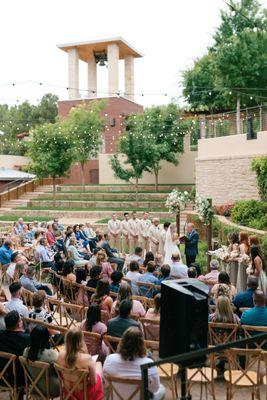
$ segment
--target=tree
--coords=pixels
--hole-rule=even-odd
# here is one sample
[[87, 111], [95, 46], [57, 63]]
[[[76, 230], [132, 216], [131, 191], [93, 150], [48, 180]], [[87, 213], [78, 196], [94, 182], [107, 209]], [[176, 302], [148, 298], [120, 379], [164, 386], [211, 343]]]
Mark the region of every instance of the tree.
[[56, 195], [56, 178], [67, 176], [74, 159], [73, 140], [66, 130], [62, 129], [61, 125], [58, 122], [54, 124], [49, 123], [35, 128], [31, 133], [31, 139], [29, 143], [29, 150], [28, 154], [32, 161], [29, 169], [36, 174], [40, 178], [51, 176], [53, 180], [53, 202], [55, 207]]
[[105, 122], [100, 113], [106, 105], [105, 101], [94, 101], [89, 104], [82, 104], [72, 109], [64, 123], [65, 128], [74, 136], [75, 160], [80, 163], [82, 172], [82, 182], [83, 190], [85, 190], [85, 185], [84, 168], [87, 161], [97, 156], [101, 142], [101, 134], [103, 131], [105, 126]]

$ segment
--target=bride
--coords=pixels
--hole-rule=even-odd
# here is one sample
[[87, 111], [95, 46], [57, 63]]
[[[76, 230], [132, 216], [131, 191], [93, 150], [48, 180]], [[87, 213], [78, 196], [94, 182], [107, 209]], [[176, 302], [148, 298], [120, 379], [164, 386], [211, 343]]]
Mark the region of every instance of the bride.
[[172, 261], [172, 254], [179, 254], [181, 259], [181, 254], [178, 246], [180, 242], [179, 241], [178, 235], [176, 232], [176, 227], [174, 223], [169, 226], [169, 227], [166, 234], [166, 237], [164, 249], [165, 252], [164, 263], [165, 264], [171, 265]]

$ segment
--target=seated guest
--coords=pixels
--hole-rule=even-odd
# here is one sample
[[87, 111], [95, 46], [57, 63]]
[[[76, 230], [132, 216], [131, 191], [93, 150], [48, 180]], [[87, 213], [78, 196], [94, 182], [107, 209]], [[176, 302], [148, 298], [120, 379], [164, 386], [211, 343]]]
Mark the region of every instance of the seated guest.
[[230, 323], [234, 323], [239, 324], [240, 322], [239, 317], [235, 314], [233, 312], [230, 301], [229, 297], [227, 296], [222, 295], [217, 298], [216, 305], [216, 309], [214, 313], [209, 316], [209, 321], [212, 322]]
[[137, 261], [131, 261], [129, 267], [130, 271], [127, 272], [126, 277], [128, 279], [131, 281], [131, 285], [134, 296], [139, 294], [139, 290], [137, 285], [136, 284], [137, 280], [138, 282], [142, 274], [139, 271], [139, 265]]
[[20, 254], [19, 251], [15, 251], [17, 252], [13, 252], [13, 254], [11, 256], [10, 261], [11, 261], [8, 267], [6, 272], [9, 278], [13, 280], [14, 280], [14, 274], [15, 268], [17, 263], [22, 262], [21, 252]]
[[97, 266], [93, 266], [95, 267], [92, 267], [89, 273], [90, 277], [90, 278], [87, 282], [87, 287], [90, 287], [95, 289], [97, 286], [98, 282], [102, 277], [102, 271], [101, 267]]
[[160, 282], [163, 282], [165, 280], [171, 279], [171, 278], [170, 274], [171, 270], [170, 266], [167, 264], [163, 264], [160, 269], [160, 274], [159, 278]]
[[69, 259], [64, 264], [62, 274], [67, 281], [72, 282], [76, 282], [76, 276], [73, 272], [75, 264], [73, 260]]
[[54, 256], [54, 262], [53, 271], [54, 271], [59, 275], [61, 275], [62, 274], [65, 261], [64, 262], [65, 258], [60, 252], [57, 252]]
[[53, 244], [54, 246], [56, 240], [55, 237], [52, 227], [52, 225], [50, 224], [47, 225], [47, 230], [45, 234], [45, 236], [47, 240], [48, 245], [51, 247], [53, 247]]
[[[150, 319], [154, 321], [160, 321], [160, 312], [161, 298], [161, 294], [159, 293], [155, 295], [153, 300], [154, 306], [153, 308], [149, 308], [147, 312], [146, 313], [145, 318]], [[160, 327], [159, 325], [151, 324], [146, 322], [145, 325], [147, 329], [146, 330], [146, 339], [149, 340], [159, 340], [159, 331]]]
[[6, 239], [4, 242], [4, 243], [0, 249], [0, 262], [2, 265], [3, 266], [8, 266], [11, 262], [11, 256], [13, 253], [12, 246], [12, 242], [10, 239]]
[[109, 283], [107, 280], [101, 279], [98, 282], [96, 289], [96, 291], [93, 295], [92, 294], [91, 301], [96, 303], [99, 305], [100, 309], [106, 311], [110, 314], [112, 309], [113, 301], [109, 294], [110, 294]]
[[129, 262], [134, 261], [135, 261], [140, 265], [138, 266], [143, 266], [144, 263], [144, 259], [142, 258], [143, 250], [141, 247], [136, 247], [134, 251], [134, 254], [130, 256], [128, 260]]
[[[103, 336], [107, 331], [107, 327], [101, 320], [101, 311], [99, 305], [95, 303], [91, 303], [88, 308], [86, 318], [87, 319], [82, 321], [79, 327], [82, 331], [97, 333]], [[90, 340], [87, 336], [84, 337], [88, 350], [91, 355], [99, 354], [103, 356], [108, 354], [108, 349], [103, 340], [100, 348], [97, 348], [96, 344]]]
[[31, 234], [28, 228], [28, 225], [24, 223], [22, 231], [20, 235], [21, 239], [21, 245], [26, 247], [30, 245], [32, 245], [32, 239], [33, 239]]
[[120, 303], [124, 300], [130, 300], [132, 303], [131, 315], [134, 315], [140, 317], [144, 317], [145, 315], [145, 310], [142, 304], [139, 300], [133, 300], [132, 297], [132, 290], [130, 286], [127, 282], [122, 282], [119, 289], [117, 298], [114, 302], [112, 306], [112, 315], [118, 315]]
[[32, 292], [36, 292], [39, 290], [43, 290], [45, 291], [47, 295], [52, 296], [52, 292], [50, 288], [46, 285], [39, 283], [34, 279], [36, 270], [34, 266], [27, 266], [24, 273], [20, 278], [20, 282], [23, 288]]
[[194, 262], [190, 264], [190, 267], [194, 267], [196, 269], [197, 273], [197, 279], [201, 274], [201, 268], [199, 264], [195, 262]]
[[231, 302], [234, 296], [235, 296], [237, 292], [236, 288], [232, 285], [231, 286], [230, 278], [227, 272], [223, 271], [219, 273], [218, 278], [218, 283], [213, 286], [211, 290], [211, 295], [213, 298], [215, 302], [219, 295], [225, 295], [229, 297], [229, 298]]
[[[6, 330], [0, 330], [0, 351], [15, 354], [17, 357], [22, 355], [25, 348], [29, 346], [30, 340], [29, 334], [25, 333], [23, 329], [23, 324], [19, 314], [17, 311], [14, 310], [7, 313], [4, 319], [5, 323]], [[23, 371], [19, 363], [19, 361], [17, 358], [16, 363], [17, 386], [24, 386], [24, 378]], [[4, 368], [3, 367], [2, 361], [0, 358], [0, 369]]]
[[[156, 266], [154, 261], [149, 261], [147, 265], [147, 272], [146, 272], [140, 276], [139, 282], [150, 283], [156, 285], [160, 285], [161, 283], [161, 281], [153, 274], [155, 274]], [[147, 297], [152, 297], [153, 293], [150, 290], [148, 294], [148, 289], [144, 286], [140, 286], [139, 289], [140, 294]]]
[[88, 240], [86, 240], [86, 238], [84, 234], [82, 232], [79, 225], [77, 224], [73, 226], [73, 232], [75, 236], [76, 240], [83, 248], [86, 252], [90, 254], [91, 252], [91, 251]]
[[97, 255], [96, 261], [96, 265], [101, 267], [103, 279], [107, 279], [110, 283], [110, 277], [113, 271], [114, 271], [111, 265], [107, 260], [107, 256], [104, 250], [100, 250]]
[[[77, 376], [78, 370], [84, 370], [88, 371], [90, 376], [88, 381], [86, 390], [87, 398], [91, 400], [103, 400], [102, 377], [102, 368], [101, 363], [97, 362], [95, 363], [92, 358], [87, 352], [82, 331], [77, 328], [68, 330], [65, 336], [65, 346], [59, 353], [57, 363], [65, 368], [70, 372], [64, 372], [62, 375], [64, 386], [69, 391], [77, 381]], [[84, 399], [84, 388], [82, 383], [72, 395], [72, 399]], [[66, 397], [67, 393], [62, 394]]]
[[147, 253], [146, 251], [145, 259], [143, 265], [146, 269], [148, 262], [153, 261], [155, 261], [155, 258], [153, 252], [149, 251]]
[[104, 249], [107, 255], [108, 259], [109, 262], [112, 263], [117, 264], [117, 268], [120, 272], [121, 271], [124, 265], [125, 260], [122, 258], [118, 256], [118, 250], [114, 248], [111, 248], [110, 243], [109, 245], [110, 236], [107, 232], [105, 235], [104, 233], [104, 242], [103, 242], [101, 247]]
[[133, 326], [138, 327], [141, 331], [141, 327], [140, 323], [130, 318], [133, 302], [130, 300], [123, 300], [120, 302], [119, 309], [119, 315], [107, 321], [107, 334], [111, 336], [120, 337], [122, 337], [123, 333], [130, 327]]
[[250, 275], [249, 275], [247, 279], [247, 289], [243, 292], [241, 292], [237, 293], [233, 300], [233, 303], [235, 307], [239, 310], [241, 308], [251, 308], [254, 306], [253, 297], [255, 291], [257, 290], [258, 286], [258, 281], [257, 277]]
[[[33, 310], [29, 312], [29, 318], [47, 323], [52, 323], [53, 321], [51, 314], [44, 309], [44, 305], [46, 297], [46, 293], [42, 290], [39, 290], [33, 294]], [[29, 332], [33, 329], [35, 325], [31, 324], [30, 328], [29, 326]]]
[[178, 279], [187, 278], [188, 276], [188, 267], [182, 262], [181, 257], [179, 253], [174, 253], [171, 258], [172, 260], [172, 262], [170, 266], [171, 270], [170, 274], [172, 278]]
[[[105, 360], [103, 368], [103, 373], [104, 377], [108, 377], [110, 375], [125, 378], [130, 378], [141, 379], [141, 370], [140, 366], [143, 364], [153, 362], [153, 359], [147, 357], [147, 350], [146, 350], [143, 336], [140, 330], [135, 327], [131, 327], [125, 331], [118, 347], [118, 352], [110, 355]], [[164, 398], [165, 392], [165, 388], [160, 384], [160, 380], [156, 366], [148, 369], [149, 390], [154, 400], [160, 400]], [[116, 388], [120, 394], [121, 398], [127, 399], [133, 393], [133, 388], [126, 384], [120, 384], [116, 384]], [[133, 399], [134, 400], [138, 397], [136, 395]]]
[[95, 266], [96, 264], [97, 255], [99, 251], [99, 248], [95, 248], [93, 251], [93, 254], [89, 261], [89, 265], [91, 268]]
[[18, 312], [20, 316], [28, 318], [27, 317], [29, 316], [28, 309], [23, 303], [21, 299], [22, 295], [22, 288], [21, 283], [16, 281], [17, 282], [13, 282], [9, 287], [9, 289], [11, 296], [11, 300], [6, 303], [5, 308], [7, 312], [13, 311], [17, 311]]
[[218, 283], [219, 271], [219, 264], [218, 260], [214, 259], [212, 261], [211, 259], [210, 266], [211, 272], [210, 272], [205, 275], [201, 275], [197, 278], [201, 281], [208, 285], [212, 286]]
[[266, 301], [265, 296], [263, 292], [259, 290], [256, 290], [253, 295], [253, 298], [254, 306], [251, 310], [247, 310], [242, 313], [241, 320], [241, 324], [245, 325], [258, 326], [267, 326], [267, 314]]
[[118, 293], [118, 292], [120, 288], [121, 281], [123, 277], [123, 276], [122, 272], [118, 271], [113, 271], [111, 275], [110, 291], [114, 293]]
[[[47, 394], [46, 389], [46, 379], [44, 373], [38, 383], [38, 388], [44, 395], [49, 397], [54, 398], [59, 396], [59, 383], [57, 375], [53, 365], [57, 360], [58, 356], [58, 352], [52, 349], [51, 350], [50, 337], [49, 330], [45, 327], [37, 325], [33, 329], [30, 334], [30, 345], [24, 349], [23, 356], [26, 360], [33, 361], [39, 361], [51, 364], [50, 365], [49, 372], [49, 394]], [[30, 375], [33, 380], [35, 380], [39, 374], [40, 370], [30, 366], [27, 367], [27, 368]]]
[[188, 278], [197, 278], [197, 271], [195, 267], [193, 266], [192, 266], [188, 268]]
[[88, 236], [89, 231], [88, 230], [84, 224], [80, 224], [79, 227], [81, 234], [85, 241], [87, 241], [89, 243], [89, 247], [91, 251], [92, 252], [96, 247], [97, 240], [96, 235], [92, 236]]
[[72, 259], [75, 263], [75, 265], [79, 267], [82, 266], [88, 266], [88, 261], [83, 258], [76, 247], [76, 239], [74, 238], [70, 238], [69, 243], [69, 245], [67, 249], [68, 251], [69, 259]]
[[83, 268], [77, 268], [75, 271], [76, 279], [76, 283], [81, 284], [86, 284], [87, 276], [86, 270]]
[[37, 246], [36, 250], [39, 256], [39, 258], [42, 268], [52, 268], [54, 267], [54, 263], [50, 254], [47, 247], [48, 245], [47, 239], [44, 237], [42, 237], [39, 242], [39, 246]]

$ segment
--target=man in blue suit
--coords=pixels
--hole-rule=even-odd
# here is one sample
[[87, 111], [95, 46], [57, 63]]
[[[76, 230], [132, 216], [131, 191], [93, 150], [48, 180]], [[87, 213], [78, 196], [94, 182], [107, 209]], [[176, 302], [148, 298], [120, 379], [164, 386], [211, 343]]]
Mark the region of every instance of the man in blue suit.
[[112, 263], [117, 264], [117, 267], [118, 271], [122, 271], [122, 269], [124, 265], [125, 260], [122, 258], [118, 256], [118, 250], [114, 248], [111, 248], [110, 244], [109, 243], [110, 237], [108, 233], [105, 233], [104, 236], [105, 241], [103, 243], [101, 247], [104, 249], [107, 255], [108, 259], [109, 262]]
[[193, 223], [188, 223], [187, 226], [187, 231], [185, 243], [186, 266], [190, 267], [191, 263], [194, 263], [197, 255], [198, 253], [198, 247], [199, 235], [197, 231], [196, 231]]

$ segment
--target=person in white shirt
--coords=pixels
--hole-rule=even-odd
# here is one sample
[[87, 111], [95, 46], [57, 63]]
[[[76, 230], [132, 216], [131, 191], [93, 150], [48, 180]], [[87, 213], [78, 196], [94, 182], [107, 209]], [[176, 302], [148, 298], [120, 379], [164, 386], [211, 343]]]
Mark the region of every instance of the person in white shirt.
[[129, 213], [125, 212], [124, 214], [124, 218], [121, 222], [120, 224], [121, 238], [121, 249], [122, 253], [126, 254], [128, 250], [129, 253], [129, 237], [130, 233], [129, 224]]
[[111, 247], [115, 248], [119, 250], [121, 249], [120, 240], [120, 222], [117, 218], [117, 216], [115, 213], [111, 216], [113, 217], [108, 221], [108, 231], [110, 235], [110, 243]]
[[139, 246], [142, 247], [143, 251], [143, 256], [144, 256], [146, 252], [150, 250], [149, 235], [149, 229], [151, 225], [151, 221], [152, 220], [148, 219], [149, 214], [148, 212], [144, 212], [143, 214], [143, 218], [139, 221]]
[[170, 225], [170, 222], [164, 222], [163, 227], [160, 232], [159, 248], [158, 249], [159, 254], [161, 254], [164, 260], [165, 255], [165, 251], [164, 249], [166, 238], [166, 234], [168, 229]]
[[126, 277], [128, 279], [131, 281], [131, 286], [133, 295], [139, 295], [139, 289], [136, 283], [137, 282], [139, 281], [142, 275], [139, 271], [139, 265], [137, 261], [131, 261], [129, 267], [130, 270], [127, 272]]
[[129, 221], [129, 254], [131, 254], [133, 253], [135, 248], [138, 246], [139, 234], [139, 221], [137, 218], [136, 212], [134, 210], [132, 213], [132, 217]]
[[170, 274], [171, 278], [179, 279], [182, 278], [188, 278], [188, 268], [182, 261], [179, 253], [176, 253], [172, 254], [172, 262], [170, 266], [171, 267], [171, 271]]
[[[152, 362], [152, 359], [146, 356], [147, 349], [146, 351], [143, 334], [138, 327], [129, 327], [124, 333], [118, 348], [118, 352], [107, 356], [103, 366], [103, 373], [104, 379], [110, 375], [122, 378], [126, 378], [141, 379], [141, 365], [147, 363]], [[153, 395], [153, 400], [160, 400], [164, 398], [165, 392], [165, 387], [161, 384], [156, 366], [148, 369], [149, 390]], [[114, 383], [114, 387], [123, 399], [131, 398], [131, 400], [140, 400], [140, 392], [136, 393], [132, 398], [131, 396], [137, 387], [122, 383]], [[117, 400], [118, 397], [112, 397]]]
[[29, 316], [28, 308], [24, 305], [21, 299], [22, 295], [22, 287], [20, 282], [16, 281], [17, 282], [13, 282], [9, 287], [9, 289], [11, 296], [11, 300], [9, 301], [5, 304], [5, 308], [6, 312], [9, 312], [14, 310], [18, 312], [19, 313], [21, 317], [25, 317], [28, 318]]
[[158, 250], [160, 238], [160, 234], [159, 219], [157, 218], [153, 218], [152, 223], [152, 224], [149, 229], [150, 248], [155, 257], [158, 252]]

